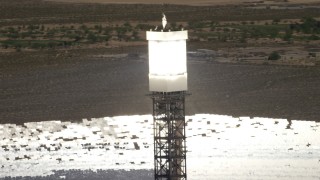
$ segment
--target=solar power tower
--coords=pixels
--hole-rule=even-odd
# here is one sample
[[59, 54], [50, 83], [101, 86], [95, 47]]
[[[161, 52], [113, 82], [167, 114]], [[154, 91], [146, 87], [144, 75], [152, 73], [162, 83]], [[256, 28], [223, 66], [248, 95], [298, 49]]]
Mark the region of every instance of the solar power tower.
[[186, 41], [188, 38], [188, 32], [183, 30], [181, 31], [169, 31], [165, 29], [166, 21], [164, 14], [162, 31], [147, 31], [146, 37], [148, 41], [149, 57], [149, 90], [150, 90], [153, 103], [154, 143], [154, 172], [156, 180], [183, 180], [187, 179], [186, 164], [186, 150], [185, 119], [185, 98], [187, 89]]

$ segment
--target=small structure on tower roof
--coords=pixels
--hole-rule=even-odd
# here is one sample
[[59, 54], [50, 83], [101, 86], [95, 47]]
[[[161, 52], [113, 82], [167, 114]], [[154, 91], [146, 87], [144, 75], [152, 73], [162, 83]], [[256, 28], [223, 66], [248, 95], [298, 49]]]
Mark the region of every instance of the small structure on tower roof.
[[167, 22], [165, 14], [163, 13], [162, 23], [163, 29], [164, 30], [166, 26]]

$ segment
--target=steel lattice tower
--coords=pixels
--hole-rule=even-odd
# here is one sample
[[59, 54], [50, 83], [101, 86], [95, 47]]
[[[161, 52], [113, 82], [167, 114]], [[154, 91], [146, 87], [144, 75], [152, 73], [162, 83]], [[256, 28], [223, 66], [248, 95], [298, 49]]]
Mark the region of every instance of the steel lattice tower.
[[185, 124], [185, 100], [186, 92], [181, 91], [179, 92], [160, 93], [155, 92], [152, 94], [153, 106], [154, 128], [154, 161], [155, 167], [154, 171], [156, 180], [184, 180], [187, 178], [186, 167], [186, 147]]
[[179, 31], [171, 31], [166, 29], [167, 20], [164, 14], [163, 15], [162, 23], [163, 27], [161, 31], [147, 31], [146, 36], [148, 41], [149, 59], [149, 89], [151, 92], [151, 97], [153, 102], [154, 144], [154, 172], [156, 180], [187, 180], [186, 165], [186, 146], [185, 123], [185, 100], [187, 89], [186, 41], [188, 38], [188, 32], [183, 30]]

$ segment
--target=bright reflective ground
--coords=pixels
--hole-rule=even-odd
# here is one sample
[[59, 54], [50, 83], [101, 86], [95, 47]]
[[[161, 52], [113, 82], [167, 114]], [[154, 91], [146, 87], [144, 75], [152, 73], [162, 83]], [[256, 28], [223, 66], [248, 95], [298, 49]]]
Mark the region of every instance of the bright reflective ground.
[[[312, 121], [288, 121], [284, 119], [252, 118], [244, 117], [236, 118], [227, 116], [203, 114], [186, 117], [187, 125], [186, 129], [187, 139], [187, 166], [189, 179], [320, 179], [320, 123]], [[0, 154], [0, 178], [23, 176], [47, 176], [52, 174], [56, 171], [63, 170], [67, 171], [75, 169], [82, 170], [131, 170], [153, 169], [153, 144], [152, 115], [136, 116], [107, 117], [88, 120], [84, 119], [81, 123], [76, 123], [56, 121], [27, 123], [23, 125], [5, 124], [0, 124], [0, 137], [1, 141]]]

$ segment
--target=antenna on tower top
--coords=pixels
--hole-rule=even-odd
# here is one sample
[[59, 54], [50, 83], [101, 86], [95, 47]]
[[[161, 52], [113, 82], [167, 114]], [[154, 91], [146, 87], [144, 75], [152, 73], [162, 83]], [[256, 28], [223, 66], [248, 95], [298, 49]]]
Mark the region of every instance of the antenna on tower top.
[[167, 22], [166, 15], [163, 13], [162, 12], [163, 17], [162, 18], [162, 22], [163, 30], [164, 30], [167, 24]]

